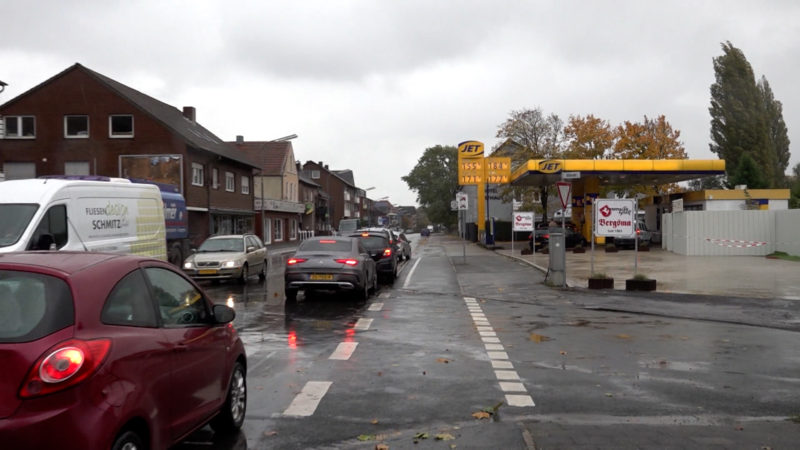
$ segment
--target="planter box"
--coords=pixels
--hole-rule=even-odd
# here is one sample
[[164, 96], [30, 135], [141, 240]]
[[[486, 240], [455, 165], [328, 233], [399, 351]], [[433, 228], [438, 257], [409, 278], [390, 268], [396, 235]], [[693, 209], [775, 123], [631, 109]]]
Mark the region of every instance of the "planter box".
[[637, 279], [626, 279], [626, 290], [633, 291], [656, 291], [656, 280], [654, 279], [641, 280]]
[[588, 278], [588, 289], [614, 289], [614, 278]]

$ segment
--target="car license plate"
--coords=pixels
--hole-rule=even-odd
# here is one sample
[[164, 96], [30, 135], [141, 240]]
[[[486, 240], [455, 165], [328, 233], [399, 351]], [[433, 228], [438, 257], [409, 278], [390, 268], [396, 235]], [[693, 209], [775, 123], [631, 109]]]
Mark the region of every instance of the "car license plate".
[[310, 276], [310, 280], [315, 280], [320, 281], [318, 280], [327, 281], [333, 280], [333, 275], [331, 274], [311, 274]]
[[217, 273], [217, 270], [215, 269], [200, 269], [202, 270], [198, 270], [198, 274], [203, 275], [212, 275]]

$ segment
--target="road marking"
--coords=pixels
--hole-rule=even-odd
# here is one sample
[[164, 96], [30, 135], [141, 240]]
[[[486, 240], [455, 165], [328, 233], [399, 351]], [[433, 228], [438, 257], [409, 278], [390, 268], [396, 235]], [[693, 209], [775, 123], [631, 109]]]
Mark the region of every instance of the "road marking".
[[378, 298], [382, 298], [384, 299], [389, 298], [390, 294], [389, 292], [384, 292], [380, 294], [379, 294]]
[[487, 353], [490, 359], [495, 360], [495, 359], [504, 360], [509, 360], [508, 355], [506, 352], [502, 351], [489, 351]]
[[368, 309], [370, 311], [381, 311], [383, 307], [384, 303], [380, 302], [376, 302], [376, 303], [371, 304]]
[[467, 302], [474, 302], [477, 300], [473, 297], [464, 297], [464, 300]]
[[500, 380], [520, 380], [519, 376], [516, 371], [512, 370], [495, 370], [495, 374], [499, 381]]
[[337, 348], [329, 358], [333, 360], [347, 360], [350, 358], [358, 344], [357, 342], [343, 342], [338, 344]]
[[500, 343], [500, 342], [499, 338], [495, 337], [481, 337], [482, 341], [485, 343]]
[[372, 318], [359, 318], [354, 326], [354, 330], [359, 331], [365, 331], [369, 329], [373, 320]]
[[308, 381], [298, 395], [294, 399], [287, 409], [282, 413], [286, 416], [295, 416], [302, 417], [312, 415], [315, 411], [321, 400], [333, 383], [329, 381]]
[[498, 383], [504, 392], [527, 392], [523, 384], [519, 382], [512, 382], [502, 381]]
[[496, 333], [492, 331], [481, 331], [479, 332], [480, 336], [485, 337], [487, 336], [496, 337]]
[[505, 396], [508, 406], [527, 407], [531, 407], [536, 406], [531, 396], [527, 395], [512, 395], [508, 394]]
[[405, 281], [403, 285], [403, 289], [407, 288], [408, 285], [412, 277], [412, 276], [416, 269], [422, 259], [422, 257], [418, 257], [420, 258], [417, 258], [414, 264], [406, 277]]
[[502, 344], [496, 343], [484, 343], [486, 350], [493, 351], [500, 351], [504, 350], [504, 348]]
[[509, 361], [505, 361], [493, 360], [491, 361], [493, 369], [513, 369], [513, 364]]

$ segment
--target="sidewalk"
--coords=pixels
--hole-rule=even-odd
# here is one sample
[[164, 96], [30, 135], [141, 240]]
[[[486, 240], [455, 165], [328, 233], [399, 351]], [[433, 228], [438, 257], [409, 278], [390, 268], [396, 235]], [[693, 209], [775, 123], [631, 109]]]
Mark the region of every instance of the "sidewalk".
[[[657, 292], [663, 292], [742, 297], [800, 300], [800, 263], [757, 256], [684, 256], [655, 247], [648, 251], [640, 251], [636, 262], [637, 253], [632, 250], [620, 250], [615, 253], [606, 253], [602, 246], [594, 249], [593, 272], [604, 273], [614, 278], [615, 290], [625, 290], [625, 279], [633, 278], [635, 261], [639, 273], [657, 280]], [[566, 253], [567, 286], [587, 288], [589, 276], [592, 272], [592, 251], [588, 247], [585, 254], [575, 254], [569, 249]], [[527, 241], [514, 242], [513, 255], [511, 242], [498, 242], [494, 248], [497, 253], [520, 260], [532, 265], [543, 272], [547, 271], [550, 255], [538, 253], [530, 255], [522, 255], [521, 250], [527, 247]]]

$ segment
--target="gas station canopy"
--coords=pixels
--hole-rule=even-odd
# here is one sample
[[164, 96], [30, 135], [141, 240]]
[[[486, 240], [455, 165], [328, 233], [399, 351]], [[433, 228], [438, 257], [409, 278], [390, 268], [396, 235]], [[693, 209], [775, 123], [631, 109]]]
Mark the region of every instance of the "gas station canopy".
[[511, 177], [511, 186], [534, 186], [553, 185], [558, 181], [591, 177], [595, 178], [602, 184], [649, 185], [667, 184], [699, 178], [725, 174], [725, 160], [684, 160], [678, 159], [660, 160], [587, 160], [553, 159], [549, 160], [531, 160], [514, 170]]

